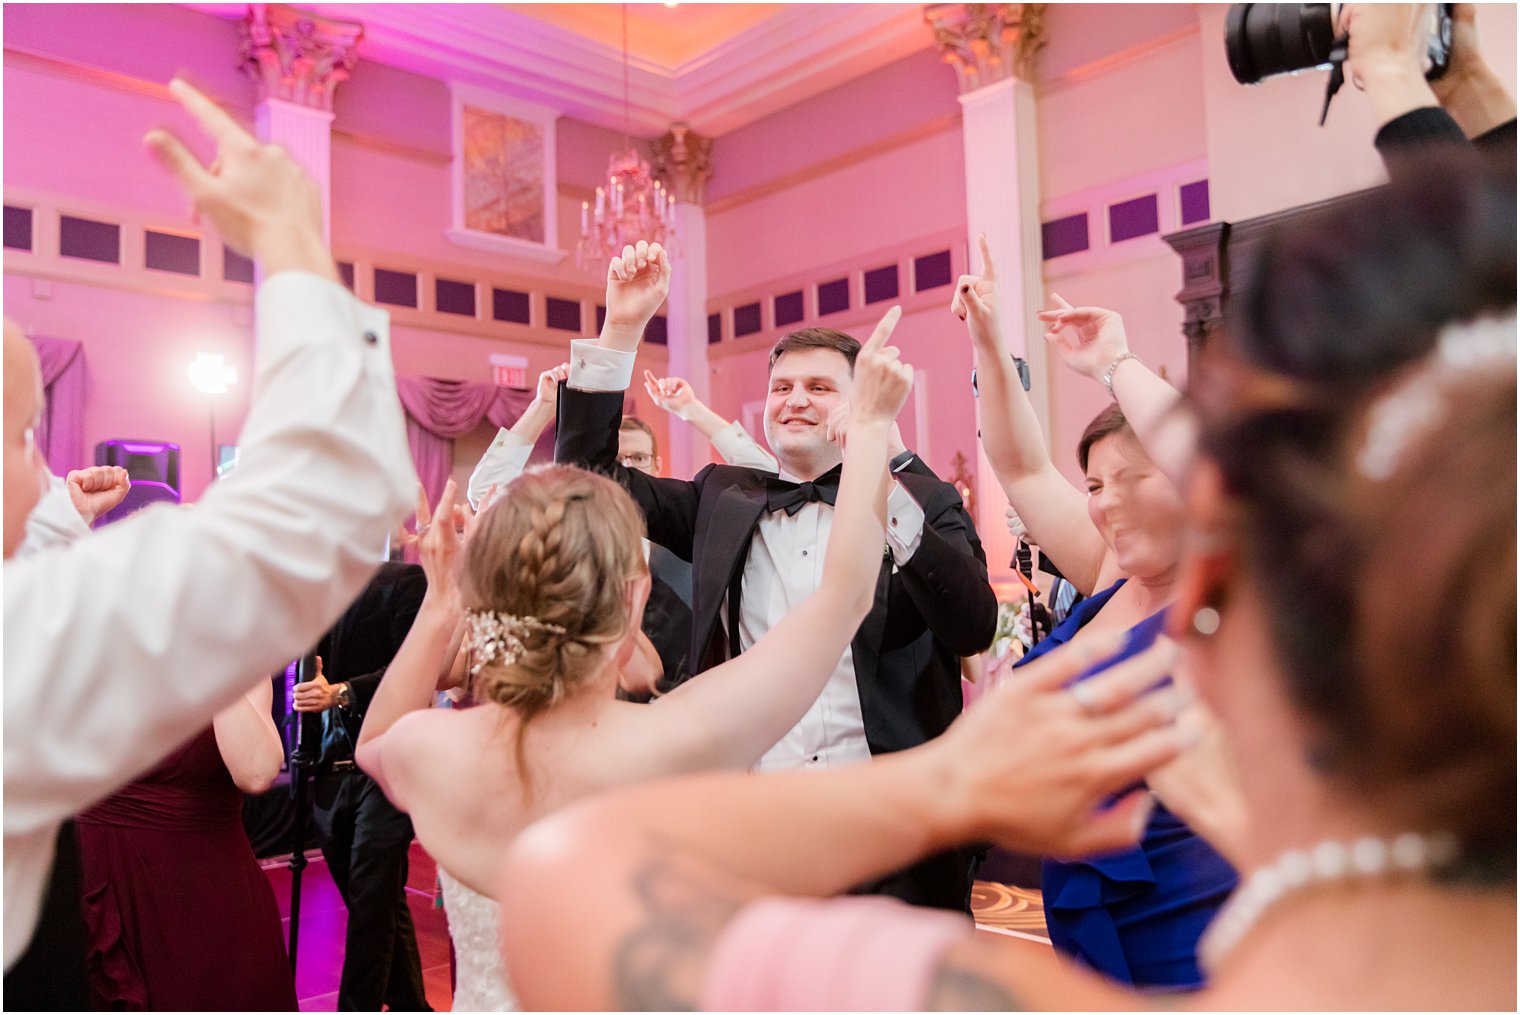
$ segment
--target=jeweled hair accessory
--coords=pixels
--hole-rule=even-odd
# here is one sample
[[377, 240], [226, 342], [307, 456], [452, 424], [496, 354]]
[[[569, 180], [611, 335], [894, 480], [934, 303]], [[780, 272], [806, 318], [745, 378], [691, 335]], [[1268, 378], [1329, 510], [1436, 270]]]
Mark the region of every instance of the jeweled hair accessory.
[[519, 616], [493, 611], [467, 610], [468, 624], [467, 643], [472, 659], [470, 673], [476, 676], [483, 667], [499, 661], [505, 665], [513, 665], [526, 649], [523, 639], [536, 631], [562, 636], [568, 632], [562, 626], [542, 621], [533, 616]]
[[1439, 375], [1468, 374], [1503, 367], [1514, 369], [1517, 352], [1516, 317], [1500, 319], [1489, 318], [1448, 326], [1424, 363], [1372, 405], [1366, 437], [1357, 458], [1357, 468], [1364, 477], [1376, 481], [1386, 480], [1395, 472], [1405, 449], [1421, 434], [1436, 428], [1445, 416], [1446, 396], [1432, 384]]

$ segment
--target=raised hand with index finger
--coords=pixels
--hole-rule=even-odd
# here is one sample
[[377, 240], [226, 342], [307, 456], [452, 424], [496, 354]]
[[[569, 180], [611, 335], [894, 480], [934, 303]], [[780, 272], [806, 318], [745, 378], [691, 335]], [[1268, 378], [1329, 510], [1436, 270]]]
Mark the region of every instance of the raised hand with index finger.
[[900, 411], [912, 386], [913, 368], [899, 360], [900, 349], [887, 343], [901, 316], [901, 306], [893, 306], [883, 317], [868, 340], [862, 345], [856, 360], [850, 398], [850, 420], [856, 425], [877, 421], [891, 423]]
[[163, 129], [150, 130], [143, 140], [161, 164], [174, 175], [190, 199], [196, 216], [210, 222], [228, 246], [259, 259], [267, 275], [284, 270], [303, 270], [337, 280], [336, 270], [323, 238], [320, 194], [315, 183], [281, 146], [261, 144], [200, 91], [176, 77], [168, 89], [216, 146], [216, 157], [205, 167], [175, 134]]

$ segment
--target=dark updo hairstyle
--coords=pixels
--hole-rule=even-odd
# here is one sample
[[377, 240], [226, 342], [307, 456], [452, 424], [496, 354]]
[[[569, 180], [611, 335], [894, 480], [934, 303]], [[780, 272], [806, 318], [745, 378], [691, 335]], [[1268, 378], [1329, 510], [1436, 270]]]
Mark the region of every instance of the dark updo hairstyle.
[[1200, 450], [1218, 466], [1235, 505], [1236, 535], [1247, 577], [1261, 597], [1292, 700], [1312, 725], [1311, 761], [1356, 792], [1372, 796], [1419, 829], [1452, 831], [1462, 839], [1468, 857], [1512, 880], [1515, 872], [1515, 471], [1513, 361], [1495, 377], [1451, 385], [1442, 397], [1451, 412], [1409, 448], [1405, 466], [1384, 482], [1370, 483], [1357, 472], [1355, 454], [1366, 437], [1366, 413], [1400, 376], [1428, 360], [1444, 327], [1486, 315], [1513, 316], [1515, 301], [1515, 182], [1513, 171], [1456, 151], [1404, 166], [1396, 182], [1268, 236], [1254, 255], [1245, 288], [1234, 295], [1225, 346], [1204, 357], [1191, 392], [1201, 415]]
[[1133, 430], [1117, 403], [1112, 403], [1091, 420], [1080, 438], [1077, 451], [1080, 469], [1086, 473], [1092, 448], [1100, 441], [1111, 436], [1120, 436], [1136, 442]]

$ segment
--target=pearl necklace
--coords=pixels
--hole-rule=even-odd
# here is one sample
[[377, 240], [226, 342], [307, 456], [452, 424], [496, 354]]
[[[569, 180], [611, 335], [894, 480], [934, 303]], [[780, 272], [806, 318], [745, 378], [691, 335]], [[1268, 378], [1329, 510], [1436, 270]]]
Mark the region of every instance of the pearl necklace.
[[1368, 835], [1348, 845], [1334, 840], [1323, 841], [1308, 850], [1287, 850], [1267, 865], [1254, 871], [1224, 905], [1200, 940], [1199, 955], [1204, 968], [1213, 972], [1227, 956], [1244, 939], [1266, 913], [1285, 898], [1330, 885], [1417, 874], [1450, 864], [1458, 854], [1457, 838], [1445, 832], [1429, 835], [1409, 832], [1387, 839]]

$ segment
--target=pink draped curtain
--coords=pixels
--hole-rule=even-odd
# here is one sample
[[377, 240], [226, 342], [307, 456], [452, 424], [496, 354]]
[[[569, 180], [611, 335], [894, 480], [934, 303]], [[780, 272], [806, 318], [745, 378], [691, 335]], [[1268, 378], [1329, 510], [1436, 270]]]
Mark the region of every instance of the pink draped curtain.
[[59, 475], [86, 466], [83, 444], [83, 417], [85, 384], [84, 357], [81, 342], [37, 336], [29, 336], [39, 356], [45, 400], [40, 421], [34, 432], [34, 439], [53, 472]]
[[[533, 397], [533, 391], [461, 381], [430, 378], [397, 377], [398, 394], [407, 415], [408, 438], [418, 476], [431, 502], [435, 504], [454, 466], [454, 440], [471, 432], [485, 420], [497, 427], [509, 426], [518, 419]], [[552, 456], [553, 434], [552, 426], [540, 439], [534, 453], [535, 458]]]

